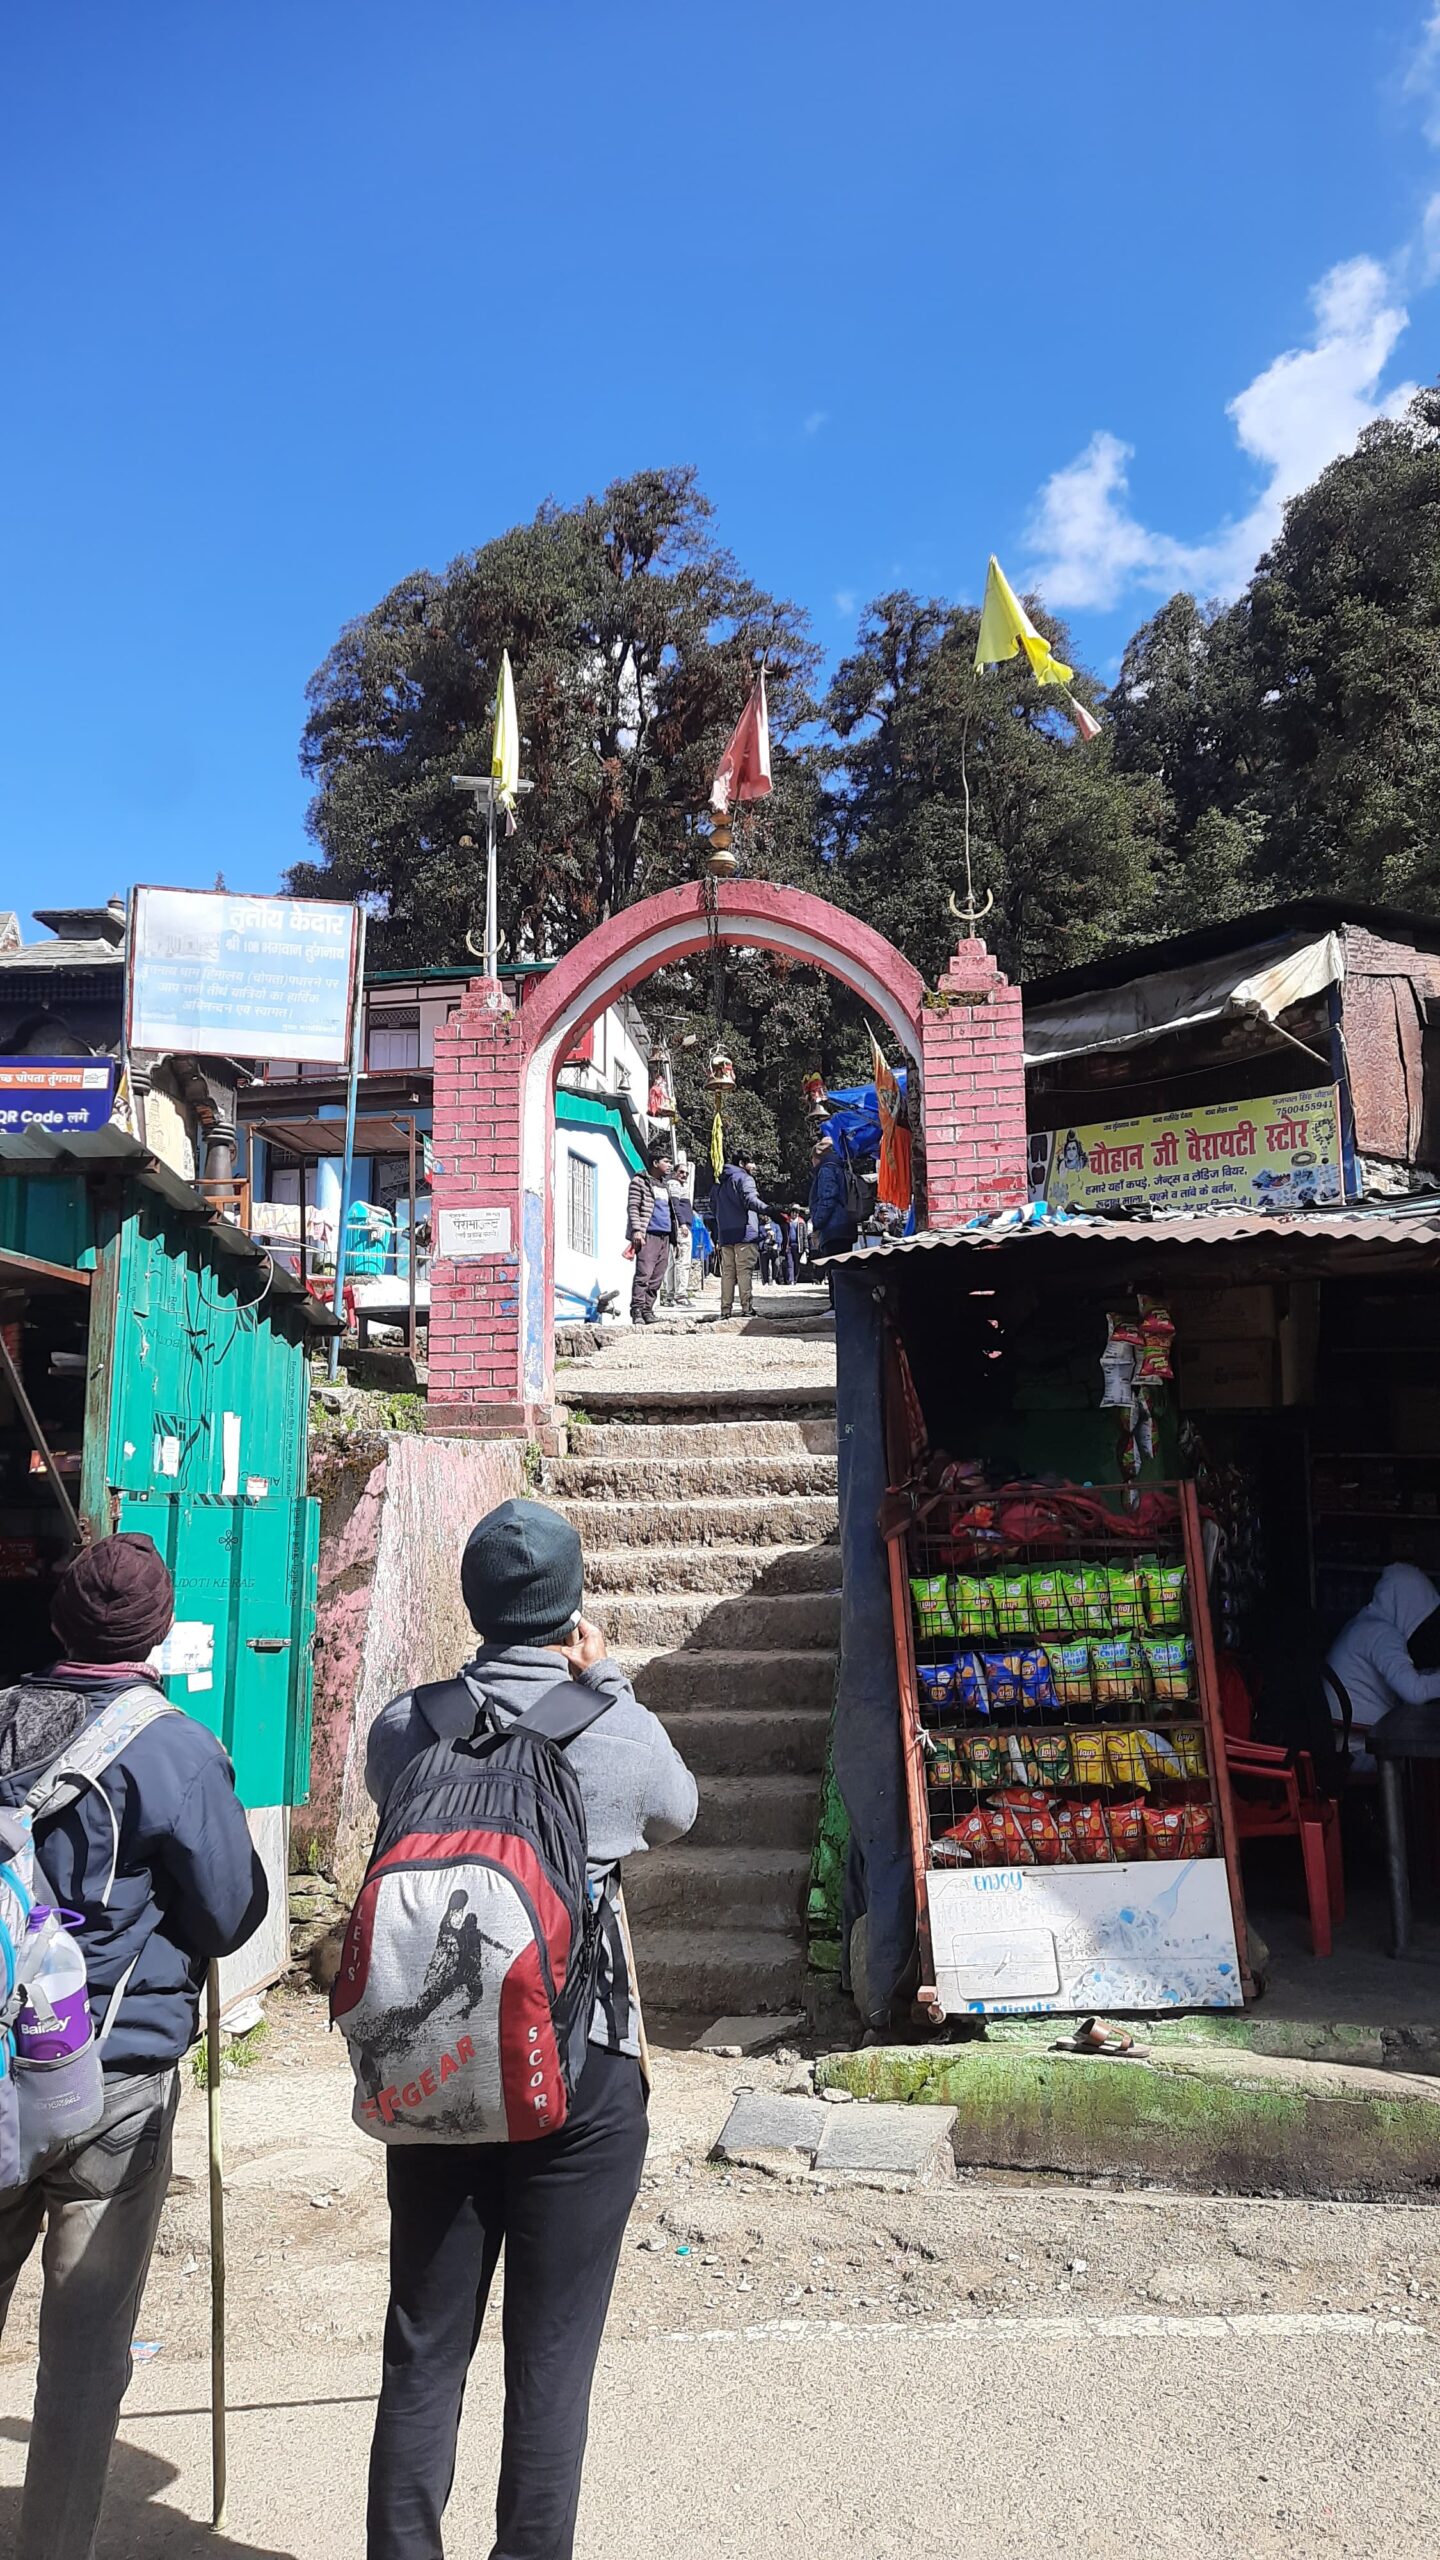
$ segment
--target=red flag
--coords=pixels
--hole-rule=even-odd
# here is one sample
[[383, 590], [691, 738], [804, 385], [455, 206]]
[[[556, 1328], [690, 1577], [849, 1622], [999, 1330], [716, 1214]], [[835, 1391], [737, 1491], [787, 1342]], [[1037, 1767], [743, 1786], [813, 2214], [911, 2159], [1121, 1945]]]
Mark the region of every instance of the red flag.
[[734, 803], [759, 800], [772, 791], [768, 713], [764, 670], [762, 666], [743, 713], [729, 741], [716, 772], [711, 793], [711, 807], [723, 816]]

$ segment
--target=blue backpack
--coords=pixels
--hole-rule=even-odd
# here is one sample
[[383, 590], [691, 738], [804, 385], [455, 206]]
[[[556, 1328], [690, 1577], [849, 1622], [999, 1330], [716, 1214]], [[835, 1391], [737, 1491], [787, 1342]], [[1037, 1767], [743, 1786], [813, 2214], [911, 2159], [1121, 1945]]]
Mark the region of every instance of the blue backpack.
[[40, 2038], [53, 2022], [43, 1986], [63, 1924], [36, 1849], [35, 1827], [71, 1806], [92, 1789], [110, 1820], [113, 1845], [101, 1906], [112, 1892], [119, 1852], [119, 1818], [98, 1780], [104, 1771], [151, 1722], [178, 1711], [149, 1683], [126, 1687], [80, 1731], [35, 1781], [18, 1807], [0, 1808], [0, 2194], [25, 2187], [62, 2143], [93, 2131], [104, 2109], [103, 2046], [118, 2014], [133, 1963], [111, 1994], [104, 2030], [97, 2037], [93, 2024], [82, 2046], [53, 2058], [27, 2057], [16, 2034], [23, 2016]]

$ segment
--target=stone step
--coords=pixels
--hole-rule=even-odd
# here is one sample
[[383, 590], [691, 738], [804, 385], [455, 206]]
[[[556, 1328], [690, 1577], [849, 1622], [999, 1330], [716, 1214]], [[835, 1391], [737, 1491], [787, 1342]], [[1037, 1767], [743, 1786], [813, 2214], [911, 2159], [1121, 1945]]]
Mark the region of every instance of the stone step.
[[698, 1818], [684, 1845], [699, 1855], [712, 1848], [737, 1848], [745, 1854], [769, 1849], [798, 1851], [809, 1862], [819, 1807], [820, 1785], [813, 1775], [793, 1772], [709, 1776], [701, 1788]]
[[650, 1497], [669, 1504], [702, 1500], [741, 1501], [760, 1497], [835, 1495], [838, 1483], [836, 1456], [801, 1452], [752, 1455], [726, 1453], [689, 1456], [572, 1456], [548, 1462], [543, 1485], [547, 1498], [603, 1498], [634, 1503]]
[[639, 1385], [621, 1376], [605, 1381], [599, 1362], [593, 1368], [557, 1369], [556, 1392], [563, 1401], [571, 1398], [590, 1415], [599, 1419], [650, 1418], [747, 1421], [768, 1419], [775, 1415], [821, 1416], [835, 1411], [834, 1381], [804, 1380], [790, 1384], [702, 1385], [678, 1379], [671, 1382]]
[[723, 1542], [786, 1546], [822, 1540], [838, 1527], [838, 1502], [827, 1496], [772, 1496], [727, 1500], [706, 1495], [676, 1505], [667, 1501], [625, 1502], [570, 1496], [555, 1500], [554, 1507], [573, 1524], [586, 1546], [673, 1544], [677, 1528], [682, 1528], [687, 1541], [700, 1546]]
[[828, 1712], [833, 1694], [837, 1655], [830, 1648], [727, 1648], [691, 1643], [679, 1649], [616, 1648], [614, 1657], [647, 1705], [669, 1720], [675, 1711], [818, 1708]]
[[694, 1930], [798, 1927], [808, 1889], [810, 1854], [809, 1847], [721, 1845], [695, 1847], [689, 1840], [627, 1860], [623, 1877], [627, 1908], [637, 1921], [648, 1919], [660, 1924]]
[[673, 2013], [710, 2016], [792, 2010], [800, 2001], [805, 1985], [804, 1947], [800, 1929], [725, 1931], [662, 1927], [634, 1929], [640, 1992], [647, 2014]]
[[[790, 1773], [804, 1776], [813, 1791], [812, 1805], [818, 1805], [830, 1717], [829, 1702], [823, 1707], [759, 1708], [657, 1708], [670, 1739], [701, 1783], [702, 1795], [715, 1778]], [[647, 1706], [652, 1698], [642, 1691]]]
[[815, 1647], [832, 1654], [839, 1642], [840, 1596], [838, 1592], [769, 1592], [758, 1590], [729, 1596], [694, 1592], [593, 1595], [593, 1613], [615, 1651], [674, 1652], [685, 1646], [747, 1652], [774, 1646], [785, 1652]]
[[837, 1445], [834, 1416], [743, 1421], [570, 1424], [570, 1456], [584, 1458], [679, 1458], [811, 1455], [833, 1456]]
[[838, 1543], [820, 1542], [790, 1549], [723, 1541], [710, 1545], [657, 1545], [636, 1548], [587, 1543], [585, 1561], [586, 1592], [599, 1600], [610, 1593], [638, 1596], [645, 1593], [688, 1594], [723, 1594], [840, 1591], [841, 1559]]

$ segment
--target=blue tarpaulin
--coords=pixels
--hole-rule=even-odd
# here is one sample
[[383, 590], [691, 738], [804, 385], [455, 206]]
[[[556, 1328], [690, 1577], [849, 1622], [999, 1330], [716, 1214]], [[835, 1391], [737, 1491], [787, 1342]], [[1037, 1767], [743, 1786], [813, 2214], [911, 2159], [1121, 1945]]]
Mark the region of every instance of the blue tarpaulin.
[[834, 1271], [837, 1370], [837, 1430], [842, 1581], [841, 1641], [833, 1742], [833, 1772], [851, 1824], [843, 1945], [848, 1952], [851, 1927], [863, 1911], [867, 1916], [867, 2023], [882, 2027], [913, 1960], [916, 1920], [887, 1557], [877, 1520], [886, 1485], [882, 1384], [883, 1313], [873, 1283], [862, 1264]]
[[[877, 1095], [874, 1082], [848, 1088], [836, 1088], [825, 1096], [831, 1112], [822, 1132], [842, 1142], [849, 1153], [873, 1157], [878, 1155], [881, 1133]], [[902, 1098], [906, 1092], [907, 1075], [902, 1069], [897, 1078]]]

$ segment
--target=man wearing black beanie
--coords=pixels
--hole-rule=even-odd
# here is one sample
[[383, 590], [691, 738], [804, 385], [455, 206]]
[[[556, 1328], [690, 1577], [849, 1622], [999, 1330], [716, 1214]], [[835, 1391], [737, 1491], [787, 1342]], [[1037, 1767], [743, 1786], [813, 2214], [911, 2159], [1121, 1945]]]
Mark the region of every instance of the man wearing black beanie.
[[602, 1957], [587, 2060], [562, 2129], [536, 2141], [465, 2146], [415, 2142], [388, 2151], [391, 2292], [370, 2477], [368, 2560], [442, 2560], [442, 2517], [451, 2486], [465, 2379], [498, 2256], [505, 2248], [505, 2417], [493, 2560], [571, 2560], [593, 2372], [626, 2222], [638, 2188], [647, 2135], [639, 2020], [616, 1899], [619, 1861], [686, 1834], [698, 1810], [695, 1783], [656, 1718], [641, 1706], [583, 1609], [583, 1559], [579, 1536], [557, 1511], [530, 1500], [507, 1500], [473, 1530], [461, 1560], [461, 1590], [481, 1644], [458, 1683], [426, 1702], [407, 1692], [380, 1713], [369, 1737], [366, 1786], [378, 1806], [413, 1760], [443, 1736], [469, 1735], [486, 1715], [511, 1724], [568, 1676], [600, 1692], [609, 1705], [566, 1749], [585, 1807], [590, 1875], [600, 1895]]

